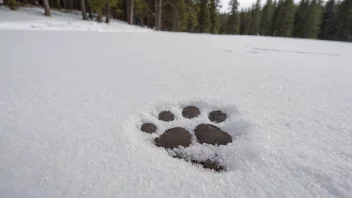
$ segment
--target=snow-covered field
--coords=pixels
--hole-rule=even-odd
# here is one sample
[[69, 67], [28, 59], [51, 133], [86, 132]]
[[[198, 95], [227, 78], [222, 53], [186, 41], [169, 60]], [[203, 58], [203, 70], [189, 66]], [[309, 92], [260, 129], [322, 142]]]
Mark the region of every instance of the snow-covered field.
[[[174, 33], [143, 32], [144, 28], [130, 26], [116, 21], [114, 28], [116, 33], [86, 32], [63, 25], [68, 31], [61, 32], [42, 26], [42, 30], [56, 31], [31, 31], [27, 28], [19, 28], [18, 24], [26, 24], [29, 28], [32, 21], [24, 21], [29, 16], [33, 17], [34, 24], [41, 20], [49, 24], [59, 22], [66, 25], [65, 16], [57, 16], [47, 19], [30, 9], [12, 12], [0, 8], [0, 103], [0, 197], [176, 197], [347, 197], [351, 197], [352, 190], [352, 45], [348, 43], [246, 36], [220, 36]], [[157, 134], [170, 127], [181, 126], [191, 129], [198, 123], [209, 122], [205, 114], [215, 108], [220, 108], [229, 114], [229, 119], [220, 125], [236, 139], [230, 145], [217, 147], [193, 145], [185, 152], [207, 155], [211, 152], [221, 157], [229, 170], [222, 173], [216, 173], [171, 157], [164, 149], [155, 147], [152, 141], [154, 136], [140, 132], [139, 127], [144, 121], [151, 121], [159, 127]], [[194, 120], [183, 120], [180, 111], [187, 104], [194, 104], [201, 108], [202, 115]], [[170, 109], [176, 114], [176, 122], [162, 123], [155, 118], [159, 110]], [[71, 20], [71, 26], [84, 26], [86, 31], [99, 25], [94, 22], [81, 22], [77, 14], [77, 20]]]
[[44, 12], [43, 8], [36, 7], [32, 8], [20, 8], [16, 11], [12, 11], [4, 7], [0, 7], [0, 30], [28, 30], [51, 31], [84, 31], [107, 32], [147, 32], [153, 30], [146, 28], [140, 28], [131, 26], [124, 22], [116, 20], [111, 20], [110, 24], [102, 23], [98, 23], [95, 21], [86, 21], [82, 20], [81, 12], [76, 11], [72, 11], [69, 13], [65, 13], [54, 10], [51, 11], [52, 17], [43, 17]]

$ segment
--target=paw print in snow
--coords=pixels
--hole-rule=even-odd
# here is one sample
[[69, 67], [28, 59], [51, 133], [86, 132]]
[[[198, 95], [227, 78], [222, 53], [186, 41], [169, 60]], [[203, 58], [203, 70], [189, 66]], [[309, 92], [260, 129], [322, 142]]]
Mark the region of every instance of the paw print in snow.
[[[161, 108], [154, 121], [149, 119], [150, 122], [145, 122], [140, 126], [140, 130], [146, 133], [153, 134], [158, 134], [158, 136], [153, 139], [153, 144], [157, 147], [165, 148], [171, 157], [182, 159], [207, 169], [221, 172], [227, 170], [219, 148], [231, 144], [235, 136], [239, 135], [236, 127], [232, 127], [234, 123], [233, 121], [228, 121], [228, 116], [226, 110], [212, 109], [203, 103], [199, 104], [204, 108], [201, 111], [197, 106], [191, 105], [177, 107], [173, 106]], [[235, 130], [235, 132], [227, 133], [228, 129]], [[230, 109], [230, 114], [234, 113], [234, 111]], [[226, 128], [226, 130], [221, 128]]]

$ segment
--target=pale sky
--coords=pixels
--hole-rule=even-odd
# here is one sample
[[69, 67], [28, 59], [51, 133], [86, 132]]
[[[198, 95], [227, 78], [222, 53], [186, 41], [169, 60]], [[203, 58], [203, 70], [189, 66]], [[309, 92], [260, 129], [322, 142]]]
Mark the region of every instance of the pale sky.
[[[239, 10], [243, 8], [248, 8], [252, 6], [252, 4], [256, 2], [256, 0], [237, 0], [240, 5], [239, 6]], [[222, 8], [219, 10], [222, 12], [226, 12], [230, 10], [228, 10], [229, 8], [229, 1], [231, 0], [220, 0], [221, 4], [222, 4]], [[266, 2], [266, 0], [261, 0], [262, 7]], [[298, 0], [292, 0], [296, 3], [300, 1]]]

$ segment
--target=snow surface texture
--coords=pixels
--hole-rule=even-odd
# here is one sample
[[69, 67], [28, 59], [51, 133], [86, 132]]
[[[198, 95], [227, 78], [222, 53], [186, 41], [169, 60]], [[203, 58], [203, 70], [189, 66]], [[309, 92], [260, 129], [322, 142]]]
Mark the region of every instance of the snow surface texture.
[[[249, 123], [241, 118], [240, 114], [234, 105], [228, 105], [220, 104], [219, 101], [212, 101], [208, 104], [202, 101], [186, 101], [173, 104], [167, 103], [158, 105], [151, 109], [149, 113], [144, 113], [136, 117], [132, 117], [125, 128], [128, 133], [136, 135], [130, 135], [131, 138], [144, 140], [154, 148], [154, 139], [164, 133], [168, 129], [176, 127], [181, 127], [187, 129], [193, 136], [192, 144], [186, 148], [169, 149], [168, 152], [171, 156], [175, 156], [176, 154], [180, 154], [184, 157], [200, 161], [205, 161], [209, 159], [219, 162], [230, 170], [234, 168], [236, 158], [234, 150], [239, 149], [236, 144], [233, 144], [216, 146], [198, 143], [194, 135], [194, 129], [200, 124], [211, 124], [216, 126], [227, 132], [232, 136], [234, 140], [240, 138], [248, 132], [249, 128]], [[182, 115], [182, 111], [184, 107], [194, 105], [200, 109], [200, 115], [195, 118], [191, 119], [184, 118]], [[224, 122], [218, 123], [211, 122], [208, 118], [209, 113], [214, 110], [220, 110], [226, 113], [228, 117]], [[158, 114], [165, 110], [170, 110], [175, 116], [175, 120], [168, 122], [162, 121], [158, 119]], [[153, 123], [158, 127], [157, 132], [152, 134], [147, 134], [141, 131], [141, 125], [145, 123]], [[248, 153], [252, 151], [244, 151]]]
[[[142, 33], [120, 33], [29, 31], [7, 31], [0, 31], [0, 197], [190, 197], [349, 197], [352, 192], [352, 66], [352, 45], [347, 43], [245, 36], [217, 36], [150, 32]], [[227, 160], [228, 172], [216, 173], [170, 157], [164, 149], [153, 146], [148, 139], [148, 134], [144, 134], [137, 128], [142, 121], [152, 119], [148, 114], [153, 115], [165, 105], [178, 110], [183, 106], [194, 102], [204, 108], [218, 106], [233, 112], [231, 124], [225, 126], [227, 131], [242, 134], [220, 152]]]
[[51, 11], [52, 17], [43, 17], [44, 12], [43, 8], [26, 8], [20, 7], [17, 11], [12, 11], [5, 7], [0, 7], [0, 30], [28, 30], [51, 31], [85, 31], [108, 32], [148, 32], [153, 30], [136, 26], [132, 26], [122, 21], [112, 19], [109, 24], [103, 23], [99, 23], [95, 21], [86, 21], [82, 20], [81, 12], [73, 11], [70, 13], [65, 13], [53, 10]]

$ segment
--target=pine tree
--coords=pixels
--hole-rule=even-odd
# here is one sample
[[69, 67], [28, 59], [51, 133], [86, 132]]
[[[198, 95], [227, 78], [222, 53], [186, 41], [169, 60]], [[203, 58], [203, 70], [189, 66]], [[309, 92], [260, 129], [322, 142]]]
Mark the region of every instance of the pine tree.
[[251, 33], [252, 24], [251, 26], [252, 22], [252, 12], [254, 12], [250, 9], [247, 9], [246, 13], [245, 11], [245, 15], [244, 24], [245, 24], [244, 29], [244, 34], [247, 35], [251, 35], [252, 31]]
[[240, 13], [240, 26], [239, 30], [240, 28], [240, 33], [241, 35], [245, 34], [246, 20], [246, 14], [245, 10], [242, 9]]
[[329, 0], [325, 6], [324, 11], [322, 18], [322, 23], [320, 27], [320, 31], [319, 36], [320, 39], [332, 39], [333, 26], [333, 22], [335, 11], [334, 13], [335, 4], [335, 0]]
[[321, 7], [318, 3], [317, 0], [312, 0], [311, 4], [309, 6], [307, 18], [306, 28], [307, 32], [306, 33], [305, 38], [313, 38], [313, 39], [317, 38], [319, 32], [319, 28], [321, 23]]
[[200, 0], [199, 6], [200, 10], [198, 18], [199, 22], [199, 32], [204, 33], [205, 33], [209, 32], [210, 26], [210, 19], [208, 5], [208, 0]]
[[199, 6], [191, 0], [186, 0], [185, 20], [184, 21], [185, 30], [186, 30], [189, 32], [195, 32], [197, 27], [198, 27], [199, 22], [198, 19]]
[[217, 7], [219, 3], [219, 0], [210, 0], [209, 4], [210, 24], [210, 33], [214, 33], [213, 34], [217, 33]]
[[272, 0], [267, 0], [267, 1], [263, 9], [261, 17], [262, 19], [261, 24], [261, 28], [260, 34], [263, 35], [267, 36], [270, 35], [271, 30], [270, 32], [272, 21], [272, 19], [274, 7]]
[[293, 36], [296, 37], [304, 38], [307, 34], [307, 30], [306, 29], [307, 27], [306, 22], [307, 24], [307, 19], [309, 8], [309, 4], [308, 0], [301, 0], [295, 14]]
[[240, 22], [238, 11], [238, 4], [237, 0], [231, 0], [229, 4], [230, 8], [230, 15], [227, 21], [226, 28], [225, 32], [228, 34], [239, 34]]
[[352, 41], [352, 0], [344, 0], [337, 6], [337, 10], [334, 21], [336, 29], [336, 34], [335, 38], [336, 40], [345, 41]]
[[12, 10], [17, 10], [18, 9], [18, 5], [16, 0], [9, 0], [7, 1], [8, 7]]
[[178, 23], [178, 30], [176, 31], [185, 31], [187, 27], [187, 5], [185, 1], [186, 0], [179, 0], [178, 7], [179, 20]]
[[162, 22], [162, 26], [164, 31], [172, 31], [173, 29], [174, 19], [173, 21], [175, 10], [175, 6], [173, 1], [171, 0], [165, 0], [163, 4], [163, 9], [162, 7], [163, 12], [162, 15], [164, 16]]
[[134, 5], [134, 14], [135, 20], [138, 25], [144, 25], [144, 19], [148, 17], [149, 8], [145, 0], [135, 0]]
[[277, 36], [288, 37], [289, 37], [292, 35], [294, 19], [294, 5], [293, 0], [281, 0], [279, 4], [279, 11], [277, 25]]
[[227, 27], [227, 23], [228, 19], [229, 18], [227, 13], [220, 13], [219, 16], [219, 24], [220, 22], [219, 34], [226, 34]]
[[104, 4], [105, 6], [104, 0], [92, 0], [91, 2], [91, 6], [97, 14], [97, 20], [98, 22], [102, 22], [103, 12]]
[[[45, 15], [50, 16], [50, 5], [60, 9], [61, 5], [66, 9], [73, 9], [77, 10], [81, 9], [83, 19], [87, 19], [87, 10], [90, 18], [93, 12], [97, 14], [98, 21], [102, 21], [103, 16], [106, 16], [106, 22], [109, 23], [110, 17], [127, 20], [128, 22], [140, 25], [146, 25], [160, 29], [171, 31], [206, 32], [225, 34], [245, 34], [250, 35], [255, 34], [281, 36], [287, 37], [291, 36], [305, 38], [313, 38], [346, 41], [352, 41], [352, 0], [328, 0], [324, 7], [322, 5], [322, 0], [301, 0], [298, 5], [294, 5], [293, 0], [267, 0], [262, 10], [258, 0], [252, 7], [238, 11], [238, 0], [230, 0], [230, 12], [220, 14], [218, 10], [220, 0], [119, 0], [77, 0], [51, 0], [49, 5], [49, 0], [43, 0], [42, 3], [45, 11]], [[16, 9], [18, 5], [17, 2], [25, 2], [22, 0], [7, 0], [6, 3], [11, 9]], [[155, 20], [153, 24], [153, 17]]]
[[274, 7], [274, 10], [272, 18], [271, 32], [270, 35], [277, 36], [278, 32], [277, 34], [279, 23], [278, 24], [279, 20], [279, 16], [281, 5], [282, 4], [280, 0], [279, 2], [274, 2], [273, 9]]
[[252, 13], [251, 30], [251, 34], [253, 35], [257, 35], [260, 31], [260, 25], [261, 21], [260, 16], [261, 12], [260, 14], [261, 9], [260, 4], [260, 0], [258, 0], [255, 2], [257, 3], [253, 5]]

